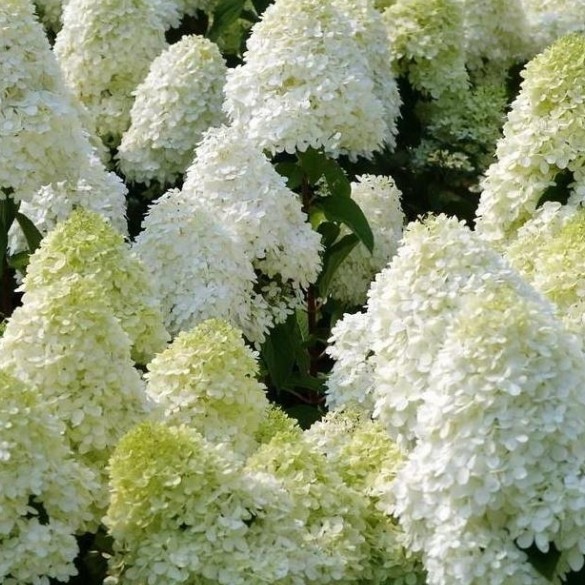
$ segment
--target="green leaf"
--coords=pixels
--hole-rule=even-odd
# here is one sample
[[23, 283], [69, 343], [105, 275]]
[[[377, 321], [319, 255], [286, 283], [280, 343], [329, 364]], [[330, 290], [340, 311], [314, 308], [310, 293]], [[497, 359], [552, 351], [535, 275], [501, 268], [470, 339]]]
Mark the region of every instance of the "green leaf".
[[260, 17], [265, 10], [272, 2], [272, 0], [252, 0], [252, 3], [256, 12]]
[[43, 236], [31, 220], [19, 211], [16, 215], [16, 219], [25, 237], [30, 252], [34, 253], [39, 246]]
[[322, 236], [322, 241], [325, 248], [329, 248], [337, 239], [340, 233], [340, 228], [338, 224], [331, 222], [323, 222], [318, 226], [317, 230]]
[[316, 204], [322, 209], [329, 220], [338, 221], [348, 226], [352, 231], [368, 249], [372, 253], [374, 244], [373, 234], [366, 218], [361, 209], [355, 201], [347, 197], [324, 197]]
[[541, 196], [537, 204], [537, 208], [541, 207], [545, 202], [550, 201], [558, 202], [564, 205], [568, 202], [571, 192], [569, 185], [574, 182], [574, 174], [568, 169], [564, 169], [557, 173], [554, 179], [554, 184], [548, 187]]
[[8, 194], [4, 199], [0, 198], [0, 230], [7, 234], [15, 218], [18, 211], [19, 206]]
[[303, 170], [309, 181], [313, 185], [323, 176], [325, 167], [328, 160], [324, 154], [310, 147], [306, 151], [298, 154], [299, 163], [302, 170]]
[[213, 13], [213, 18], [212, 25], [207, 35], [208, 38], [213, 41], [217, 41], [222, 32], [234, 22], [240, 15], [244, 7], [245, 0], [221, 0]]
[[331, 195], [335, 197], [350, 197], [351, 193], [351, 184], [343, 169], [335, 160], [327, 159], [323, 166], [323, 172]]
[[320, 297], [326, 298], [331, 281], [336, 271], [339, 266], [351, 251], [359, 242], [358, 237], [354, 234], [350, 234], [345, 236], [331, 247], [326, 250], [323, 260], [323, 269], [317, 282]]
[[297, 405], [284, 409], [286, 413], [297, 421], [300, 427], [304, 430], [308, 429], [314, 423], [321, 419], [322, 415], [321, 411], [316, 406], [302, 405]]
[[552, 544], [547, 554], [541, 551], [533, 544], [527, 549], [521, 549], [527, 554], [530, 564], [541, 574], [551, 582], [555, 574], [557, 566], [561, 556], [559, 551]]
[[303, 176], [303, 172], [297, 163], [291, 162], [282, 162], [276, 164], [275, 167], [276, 171], [282, 176], [287, 177], [287, 187], [292, 190], [295, 189], [301, 185]]
[[261, 355], [271, 379], [272, 383], [279, 389], [284, 388], [286, 382], [292, 374], [294, 367], [300, 343], [298, 335], [294, 335], [296, 327], [295, 316], [291, 315], [285, 322], [274, 327], [270, 335], [261, 348]]
[[13, 255], [8, 258], [8, 265], [12, 268], [19, 271], [24, 272], [28, 266], [30, 257], [30, 253], [27, 251], [23, 251]]

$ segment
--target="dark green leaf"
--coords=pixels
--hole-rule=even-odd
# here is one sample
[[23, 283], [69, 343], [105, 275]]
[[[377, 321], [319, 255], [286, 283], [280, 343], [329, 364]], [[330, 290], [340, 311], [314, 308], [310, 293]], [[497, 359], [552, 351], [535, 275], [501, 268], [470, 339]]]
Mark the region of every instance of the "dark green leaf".
[[534, 568], [546, 578], [552, 581], [560, 558], [560, 552], [553, 546], [551, 546], [548, 552], [544, 553], [541, 551], [533, 544], [529, 549], [521, 549], [527, 554], [529, 562], [531, 563]]
[[273, 384], [280, 389], [284, 387], [287, 381], [292, 374], [300, 344], [299, 335], [294, 334], [297, 327], [294, 315], [291, 315], [285, 322], [273, 328], [270, 335], [261, 348], [261, 355]]
[[322, 239], [324, 247], [327, 248], [331, 246], [336, 241], [338, 237], [340, 232], [340, 228], [338, 224], [331, 222], [323, 222], [318, 226], [317, 231], [322, 235]]
[[39, 246], [43, 236], [42, 235], [31, 220], [20, 212], [16, 214], [16, 219], [25, 237], [30, 252], [34, 253]]
[[314, 423], [321, 419], [322, 415], [321, 411], [317, 407], [306, 405], [297, 405], [284, 410], [288, 415], [296, 420], [302, 429], [307, 429]]
[[350, 198], [346, 197], [324, 197], [318, 202], [318, 206], [322, 209], [329, 220], [338, 221], [348, 226], [352, 231], [364, 244], [371, 253], [373, 251], [374, 241], [373, 234], [366, 218], [358, 204]]
[[564, 205], [567, 203], [570, 196], [570, 192], [569, 185], [574, 182], [574, 177], [572, 171], [565, 169], [556, 174], [553, 185], [549, 186], [542, 194], [537, 204], [537, 208], [543, 205], [545, 202], [550, 201], [558, 202]]
[[3, 231], [7, 234], [15, 218], [18, 211], [19, 205], [9, 196], [3, 198], [5, 199], [0, 198], [0, 231]]
[[24, 251], [13, 255], [8, 258], [8, 265], [12, 268], [21, 272], [24, 272], [28, 266], [30, 257], [30, 253], [28, 251]]
[[207, 35], [210, 40], [216, 41], [224, 30], [232, 24], [240, 15], [243, 9], [246, 0], [221, 0], [213, 13], [213, 18], [212, 25]]
[[292, 190], [300, 186], [302, 182], [303, 172], [297, 163], [289, 162], [276, 163], [275, 167], [278, 173], [282, 176], [287, 177], [287, 187]]
[[335, 197], [350, 197], [351, 193], [351, 185], [343, 169], [335, 160], [327, 159], [323, 166], [323, 172], [331, 195]]
[[254, 8], [259, 16], [263, 13], [268, 6], [272, 3], [272, 0], [252, 0], [252, 5], [253, 3]]
[[351, 251], [359, 242], [358, 236], [350, 234], [345, 236], [338, 242], [325, 251], [323, 262], [323, 269], [317, 283], [320, 296], [326, 298], [331, 281], [336, 271], [339, 266]]
[[309, 147], [306, 151], [298, 154], [299, 163], [301, 168], [307, 177], [310, 183], [314, 185], [324, 174], [324, 169], [328, 160], [326, 156], [320, 152], [314, 149]]

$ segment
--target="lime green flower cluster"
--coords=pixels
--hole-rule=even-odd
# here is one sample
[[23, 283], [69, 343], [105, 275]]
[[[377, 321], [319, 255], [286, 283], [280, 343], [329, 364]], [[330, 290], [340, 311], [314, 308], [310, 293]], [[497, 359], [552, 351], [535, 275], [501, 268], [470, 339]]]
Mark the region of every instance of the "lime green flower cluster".
[[88, 282], [96, 293], [106, 301], [132, 343], [132, 357], [136, 362], [144, 364], [165, 347], [168, 337], [164, 328], [162, 314], [146, 270], [139, 259], [135, 257], [121, 235], [98, 214], [79, 208], [69, 218], [49, 233], [31, 259], [22, 287], [27, 296], [39, 294], [44, 289], [64, 282], [81, 279]]
[[159, 407], [167, 423], [178, 426], [184, 424], [195, 429], [212, 443], [226, 443], [229, 448], [243, 454], [255, 448], [254, 432], [256, 433], [268, 407], [264, 386], [257, 381], [258, 370], [257, 355], [245, 343], [241, 333], [223, 320], [210, 319], [188, 332], [180, 333], [166, 351], [156, 356], [148, 366], [147, 381], [147, 392]]
[[40, 396], [33, 390], [0, 369], [0, 486], [0, 508], [2, 512], [0, 524], [0, 581], [6, 585], [16, 585], [22, 583], [45, 583], [48, 577], [64, 581], [77, 572], [73, 563], [78, 551], [74, 534], [86, 529], [91, 517], [88, 510], [95, 481], [93, 473], [75, 461], [63, 436], [63, 424], [52, 415]]

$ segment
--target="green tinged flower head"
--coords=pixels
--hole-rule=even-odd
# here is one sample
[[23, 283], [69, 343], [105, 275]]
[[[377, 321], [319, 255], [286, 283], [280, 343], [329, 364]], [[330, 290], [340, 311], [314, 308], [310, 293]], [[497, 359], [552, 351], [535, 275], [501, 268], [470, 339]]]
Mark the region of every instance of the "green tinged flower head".
[[132, 357], [136, 362], [145, 363], [165, 347], [168, 337], [164, 328], [162, 315], [146, 270], [138, 259], [133, 256], [123, 237], [116, 231], [98, 214], [79, 208], [47, 236], [31, 259], [22, 287], [26, 294], [36, 293], [41, 289], [60, 282], [81, 279], [91, 284], [95, 293], [101, 295], [119, 321], [132, 342]]
[[74, 460], [69, 447], [63, 437], [63, 425], [50, 411], [38, 393], [4, 371], [0, 370], [0, 483], [0, 508], [2, 512], [0, 520], [0, 580], [4, 583], [38, 583], [46, 575], [65, 581], [76, 572], [73, 562], [78, 552], [75, 534], [86, 529], [91, 517], [88, 511], [95, 479], [91, 471]]
[[438, 98], [446, 91], [464, 90], [467, 86], [468, 80], [465, 64], [465, 52], [463, 28], [463, 10], [458, 0], [398, 0], [384, 11], [383, 16], [389, 40], [393, 63], [398, 73], [406, 75], [413, 87], [434, 98]]
[[326, 457], [328, 462], [342, 477], [346, 485], [362, 495], [367, 505], [364, 515], [366, 523], [365, 536], [369, 550], [362, 577], [372, 584], [424, 583], [424, 576], [420, 560], [405, 548], [404, 536], [391, 512], [394, 501], [391, 483], [403, 461], [402, 455], [381, 424], [373, 421], [360, 410], [352, 407], [330, 413], [321, 421], [316, 423], [304, 434], [306, 439]]
[[245, 452], [254, 447], [254, 435], [264, 416], [268, 403], [264, 391], [264, 386], [256, 380], [258, 369], [256, 353], [247, 347], [240, 331], [223, 321], [211, 318], [190, 331], [179, 334], [167, 350], [155, 357], [149, 365], [146, 377], [148, 381], [147, 392], [159, 406], [169, 424], [185, 424], [196, 429], [211, 443], [226, 442], [239, 452]]
[[559, 40], [529, 63], [524, 71], [520, 94], [513, 103], [504, 128], [504, 136], [498, 144], [496, 152], [497, 159], [487, 171], [482, 185], [483, 191], [478, 209], [477, 228], [482, 235], [502, 248], [516, 236], [518, 229], [533, 216], [543, 195], [561, 173], [568, 173], [575, 180], [567, 187], [571, 203], [583, 201], [583, 183], [585, 176], [583, 165], [585, 154], [585, 101], [582, 96], [585, 82], [585, 37], [574, 33]]
[[119, 443], [110, 461], [111, 487], [112, 498], [105, 522], [116, 541], [117, 554], [112, 563], [113, 572], [121, 574], [124, 583], [141, 584], [148, 582], [181, 583], [213, 583], [223, 585], [249, 585], [280, 582], [288, 573], [288, 553], [294, 553], [295, 542], [288, 536], [295, 528], [290, 499], [278, 481], [263, 472], [249, 473], [242, 469], [223, 446], [210, 444], [194, 429], [148, 422], [134, 428]]
[[[0, 366], [37, 390], [46, 408], [65, 424], [65, 437], [78, 458], [105, 480], [105, 466], [111, 451], [124, 432], [146, 416], [148, 406], [141, 378], [130, 357], [130, 341], [102, 297], [90, 281], [78, 280], [48, 286], [26, 295], [23, 305], [17, 308], [8, 322], [4, 336], [0, 340]], [[96, 521], [108, 501], [104, 483], [95, 495]]]
[[288, 435], [290, 442], [300, 438], [302, 434], [302, 430], [295, 419], [289, 416], [279, 407], [272, 404], [268, 404], [265, 410], [264, 416], [255, 432], [254, 437], [258, 444], [268, 443], [277, 433], [281, 436]]

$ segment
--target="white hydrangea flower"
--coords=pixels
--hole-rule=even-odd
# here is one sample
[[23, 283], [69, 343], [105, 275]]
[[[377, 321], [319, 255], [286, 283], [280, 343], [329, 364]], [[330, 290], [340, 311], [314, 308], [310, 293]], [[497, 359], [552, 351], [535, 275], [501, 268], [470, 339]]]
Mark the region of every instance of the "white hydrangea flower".
[[172, 183], [192, 162], [195, 148], [205, 130], [222, 123], [224, 116], [222, 111], [223, 89], [227, 68], [217, 46], [207, 39], [196, 35], [184, 37], [165, 51], [152, 62], [146, 79], [137, 87], [135, 100], [130, 112], [131, 126], [123, 136], [118, 151], [120, 168], [129, 180], [145, 182], [155, 179], [162, 183]]
[[585, 438], [585, 398], [582, 391], [585, 363], [581, 340], [567, 331], [556, 317], [553, 305], [533, 293], [527, 295], [510, 284], [487, 278], [464, 296], [460, 309], [444, 332], [445, 340], [433, 363], [417, 421], [418, 443], [396, 478], [396, 511], [414, 550], [421, 550], [431, 585], [519, 585], [537, 585], [551, 583], [530, 565], [523, 550], [533, 545], [544, 554], [553, 546], [562, 554], [554, 583], [570, 568], [577, 571], [583, 566], [585, 511], [585, 453], [581, 447]]
[[290, 537], [296, 540], [294, 549], [290, 551], [288, 559], [290, 576], [283, 584], [303, 583], [307, 585], [318, 585], [336, 582], [357, 582], [362, 575], [363, 566], [367, 564], [369, 551], [365, 535], [366, 528], [365, 513], [367, 504], [363, 496], [345, 484], [337, 471], [309, 440], [288, 432], [276, 434], [270, 441], [261, 445], [258, 450], [248, 458], [246, 469], [254, 473], [263, 472], [276, 476], [290, 495], [293, 505], [291, 514], [299, 528], [295, 531], [291, 530]]
[[0, 369], [0, 485], [0, 507], [2, 511], [0, 522], [0, 579], [4, 584], [29, 583], [48, 583], [48, 577], [64, 582], [77, 573], [73, 563], [78, 551], [75, 534], [85, 529], [92, 516], [87, 509], [91, 501], [90, 492], [95, 481], [93, 474], [75, 461], [63, 436], [63, 425], [48, 410], [38, 393]]
[[68, 0], [62, 15], [63, 25], [56, 38], [54, 50], [69, 87], [90, 112], [98, 134], [108, 144], [117, 145], [130, 123], [130, 111], [133, 101], [133, 91], [146, 76], [151, 63], [167, 46], [164, 35], [170, 16], [159, 10], [160, 0], [134, 0], [130, 3], [117, 0]]
[[562, 206], [557, 203], [547, 202], [536, 213], [532, 219], [525, 223], [519, 231], [517, 237], [506, 250], [506, 256], [513, 266], [538, 290], [558, 307], [560, 316], [568, 327], [581, 334], [585, 335], [585, 281], [583, 280], [585, 251], [585, 211], [582, 207]]
[[511, 65], [522, 62], [531, 57], [531, 31], [529, 27], [521, 0], [485, 0], [481, 2], [474, 0], [457, 0], [462, 6], [466, 59], [467, 67], [473, 71], [485, 69], [487, 63], [488, 68], [507, 70]]
[[533, 43], [533, 51], [534, 55], [542, 51], [559, 38], [567, 34], [575, 32], [585, 33], [585, 2], [581, 0], [522, 0], [522, 4], [530, 29], [530, 37]]
[[426, 582], [420, 559], [405, 548], [405, 539], [397, 521], [389, 511], [394, 502], [391, 484], [403, 460], [401, 453], [392, 442], [381, 424], [372, 420], [360, 410], [349, 408], [330, 413], [304, 433], [304, 437], [322, 453], [348, 486], [364, 496], [367, 503], [365, 514], [366, 526], [365, 537], [370, 550], [367, 556], [368, 560], [363, 569], [361, 579], [369, 584], [422, 585]]
[[533, 216], [541, 198], [548, 187], [554, 184], [559, 173], [572, 173], [575, 181], [571, 186], [571, 202], [576, 204], [585, 198], [585, 173], [583, 166], [585, 151], [585, 133], [582, 127], [582, 120], [585, 115], [585, 103], [581, 98], [582, 88], [585, 83], [585, 37], [575, 34], [561, 39], [531, 61], [524, 70], [520, 94], [513, 103], [504, 128], [504, 137], [499, 141], [496, 152], [497, 160], [490, 166], [482, 183], [483, 190], [477, 213], [477, 230], [483, 237], [501, 247], [514, 238], [518, 229]]
[[[35, 18], [30, 0], [11, 0], [0, 4], [0, 29], [2, 33], [2, 47], [0, 51], [0, 138], [2, 145], [2, 156], [0, 160], [0, 190], [23, 202], [21, 211], [31, 218], [44, 233], [52, 228], [58, 219], [63, 219], [74, 204], [84, 204], [100, 212], [114, 223], [124, 233], [126, 229], [124, 216], [126, 188], [118, 177], [106, 171], [93, 149], [80, 121], [78, 108], [65, 86], [61, 72], [41, 26]], [[15, 235], [11, 246], [14, 252], [23, 248], [22, 239]]]
[[[344, 260], [335, 273], [330, 284], [329, 293], [333, 298], [355, 306], [365, 304], [367, 291], [375, 275], [384, 268], [395, 254], [402, 235], [404, 216], [400, 202], [402, 195], [391, 177], [364, 175], [351, 184], [351, 197], [360, 207], [368, 221], [374, 237], [374, 249], [372, 254], [361, 241]], [[340, 236], [350, 233], [347, 228], [343, 227]]]
[[265, 394], [265, 387], [255, 379], [258, 373], [257, 354], [246, 346], [240, 332], [227, 323], [216, 319], [209, 319], [188, 332], [180, 333], [166, 351], [156, 356], [148, 366], [147, 381], [147, 392], [160, 410], [166, 423], [177, 426], [182, 424], [194, 428], [210, 442], [227, 444], [228, 448], [240, 453], [250, 452], [255, 446], [254, 433], [258, 430], [269, 404]]
[[[200, 210], [210, 213], [240, 241], [241, 251], [268, 282], [261, 282], [261, 291], [272, 312], [274, 323], [281, 323], [302, 298], [303, 290], [317, 279], [321, 266], [321, 237], [311, 227], [303, 210], [299, 196], [287, 188], [285, 178], [279, 175], [262, 152], [248, 139], [237, 130], [223, 126], [208, 131], [196, 151], [196, 158], [188, 170], [181, 195], [189, 201], [195, 211]], [[270, 228], [265, 224], [270, 221]]]
[[[322, 2], [318, 0], [278, 0], [266, 9], [260, 22], [254, 25], [244, 56], [244, 65], [229, 71], [225, 90], [226, 98], [224, 107], [233, 123], [241, 128], [258, 146], [273, 151], [304, 151], [309, 147], [322, 148], [330, 155], [369, 156], [385, 144], [392, 146], [396, 129], [392, 121], [398, 116], [399, 100], [395, 84], [377, 83], [376, 70], [382, 64], [380, 56], [367, 47], [376, 46], [376, 51], [385, 46], [383, 28], [354, 19], [362, 11], [345, 2]], [[381, 18], [373, 8], [367, 14]]]
[[465, 66], [466, 56], [463, 23], [463, 7], [458, 0], [399, 0], [383, 11], [383, 19], [390, 44], [391, 58], [397, 73], [407, 75], [411, 85], [420, 91], [436, 99], [446, 92], [464, 91], [468, 84], [468, 76]]
[[254, 292], [256, 277], [251, 261], [241, 252], [244, 246], [215, 215], [201, 207], [195, 208], [178, 190], [171, 190], [158, 199], [151, 207], [143, 223], [143, 231], [137, 236], [133, 249], [150, 272], [163, 313], [168, 331], [174, 335], [182, 331], [191, 329], [206, 319], [215, 318], [223, 319], [242, 330], [248, 339], [262, 343], [267, 332], [273, 325], [268, 306], [262, 297]]
[[44, 238], [38, 250], [32, 255], [21, 289], [26, 293], [34, 293], [63, 281], [80, 278], [90, 283], [96, 293], [103, 297], [129, 337], [132, 344], [132, 358], [143, 365], [165, 347], [168, 337], [163, 325], [163, 317], [146, 269], [138, 259], [134, 257], [122, 236], [97, 214], [80, 209], [73, 212], [69, 219], [57, 227]]
[[65, 435], [77, 457], [97, 473], [102, 482], [94, 496], [94, 517], [97, 523], [107, 504], [106, 480], [104, 467], [111, 451], [124, 432], [146, 416], [149, 409], [141, 376], [133, 366], [130, 354], [130, 341], [104, 300], [89, 281], [78, 279], [46, 287], [24, 296], [22, 305], [14, 311], [0, 340], [0, 366], [38, 391], [47, 409], [65, 423]]
[[105, 521], [115, 541], [116, 554], [111, 565], [112, 572], [119, 575], [124, 583], [141, 585], [146, 582], [183, 583], [215, 583], [219, 585], [256, 585], [260, 583], [297, 584], [299, 580], [289, 580], [289, 554], [308, 555], [307, 551], [299, 551], [293, 535], [301, 530], [301, 524], [292, 516], [293, 505], [289, 495], [277, 479], [262, 471], [252, 472], [243, 469], [224, 446], [209, 443], [193, 429], [149, 423], [137, 426], [121, 440], [110, 461], [112, 499]]

